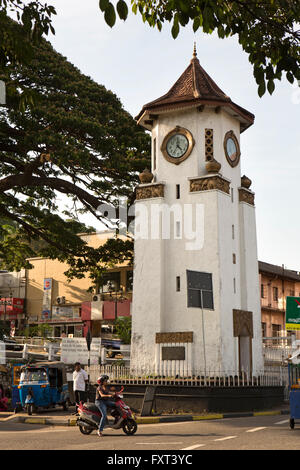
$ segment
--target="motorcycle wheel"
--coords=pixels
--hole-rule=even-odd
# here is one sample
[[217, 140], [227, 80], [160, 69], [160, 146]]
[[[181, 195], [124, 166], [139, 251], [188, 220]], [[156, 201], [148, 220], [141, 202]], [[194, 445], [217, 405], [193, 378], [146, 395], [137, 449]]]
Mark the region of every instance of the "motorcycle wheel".
[[80, 425], [79, 424], [79, 429], [82, 434], [87, 435], [92, 434], [90, 433], [94, 430], [91, 428], [87, 427]]
[[133, 435], [136, 433], [137, 429], [137, 423], [132, 419], [128, 419], [124, 421], [122, 425], [122, 428], [125, 434], [129, 435]]
[[34, 407], [33, 409], [33, 404], [28, 404], [27, 407], [27, 412], [30, 417], [33, 413]]

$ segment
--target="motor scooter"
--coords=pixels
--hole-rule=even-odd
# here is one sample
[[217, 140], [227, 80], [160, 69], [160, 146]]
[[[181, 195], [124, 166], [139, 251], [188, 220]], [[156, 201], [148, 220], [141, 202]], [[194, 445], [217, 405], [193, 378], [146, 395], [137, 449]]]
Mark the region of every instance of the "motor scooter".
[[[119, 392], [115, 392], [113, 400], [115, 400], [115, 406], [111, 411], [112, 420], [107, 418], [106, 425], [113, 429], [122, 429], [125, 434], [132, 435], [136, 433], [137, 429], [137, 424], [133, 416], [129, 406], [124, 403], [122, 393], [124, 389], [123, 386]], [[94, 430], [98, 430], [100, 421], [103, 416], [97, 406], [93, 403], [85, 403], [81, 402], [78, 406], [77, 413], [78, 417], [76, 423], [79, 427], [79, 429], [82, 434], [89, 435]]]

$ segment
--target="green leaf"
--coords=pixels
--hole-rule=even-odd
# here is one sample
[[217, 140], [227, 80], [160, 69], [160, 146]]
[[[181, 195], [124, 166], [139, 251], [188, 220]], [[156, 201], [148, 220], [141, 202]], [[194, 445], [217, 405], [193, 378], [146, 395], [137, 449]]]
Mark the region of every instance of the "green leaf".
[[274, 92], [275, 86], [274, 80], [271, 79], [268, 81], [267, 88], [270, 94], [272, 94]]
[[127, 3], [123, 0], [119, 0], [116, 7], [117, 9], [118, 14], [120, 18], [121, 19], [125, 21], [128, 15], [128, 8]]
[[101, 11], [105, 12], [108, 7], [110, 2], [108, 1], [110, 0], [99, 0], [99, 7]]
[[194, 19], [193, 26], [193, 31], [196, 32], [200, 26], [200, 19], [201, 18], [197, 17]]
[[179, 26], [178, 15], [176, 14], [174, 18], [174, 21], [173, 26], [171, 30], [171, 33], [174, 39], [178, 36], [180, 27]]
[[259, 97], [261, 97], [265, 94], [266, 90], [266, 87], [264, 79], [263, 82], [261, 82], [258, 88], [258, 93]]
[[294, 81], [294, 76], [292, 72], [290, 71], [286, 73], [287, 80], [291, 83], [295, 82]]
[[112, 3], [109, 2], [109, 3], [105, 11], [104, 16], [106, 23], [111, 27], [113, 27], [116, 21], [116, 16], [115, 9]]

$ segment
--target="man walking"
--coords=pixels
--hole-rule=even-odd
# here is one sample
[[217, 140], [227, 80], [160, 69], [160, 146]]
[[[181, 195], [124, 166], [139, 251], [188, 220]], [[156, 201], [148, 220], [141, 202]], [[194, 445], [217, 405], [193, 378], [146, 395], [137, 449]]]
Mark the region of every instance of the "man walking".
[[73, 388], [75, 396], [76, 408], [76, 413], [78, 408], [77, 406], [81, 401], [84, 402], [86, 401], [86, 385], [88, 382], [88, 376], [87, 372], [83, 369], [81, 367], [80, 363], [76, 361], [75, 365], [75, 369], [73, 373]]

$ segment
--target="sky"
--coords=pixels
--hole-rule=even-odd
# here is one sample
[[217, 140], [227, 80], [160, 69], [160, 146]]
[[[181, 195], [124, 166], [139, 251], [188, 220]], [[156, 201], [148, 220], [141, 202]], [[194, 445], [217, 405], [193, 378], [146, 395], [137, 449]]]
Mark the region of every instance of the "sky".
[[[125, 22], [118, 19], [113, 29], [106, 25], [97, 0], [52, 0], [48, 2], [56, 7], [57, 15], [53, 21], [56, 32], [55, 36], [49, 35], [48, 39], [56, 49], [85, 74], [117, 95], [127, 111], [136, 116], [144, 104], [161, 96], [168, 91], [188, 65], [192, 56], [194, 40], [196, 41], [198, 57], [202, 66], [224, 92], [235, 102], [256, 115], [255, 124], [241, 135], [241, 171], [252, 180], [252, 189], [255, 193], [258, 252], [260, 260], [300, 271], [300, 217], [299, 211], [300, 147], [299, 116], [300, 112], [300, 89], [297, 84], [291, 85], [285, 78], [276, 84], [274, 95], [265, 94], [261, 99], [257, 93], [257, 87], [248, 58], [235, 37], [223, 40], [214, 35], [208, 35], [199, 31], [194, 33], [190, 24], [182, 29], [176, 40], [172, 38], [169, 24], [165, 23], [162, 33], [143, 23], [141, 17], [131, 13]], [[85, 223], [95, 226], [94, 220], [84, 219]]]

